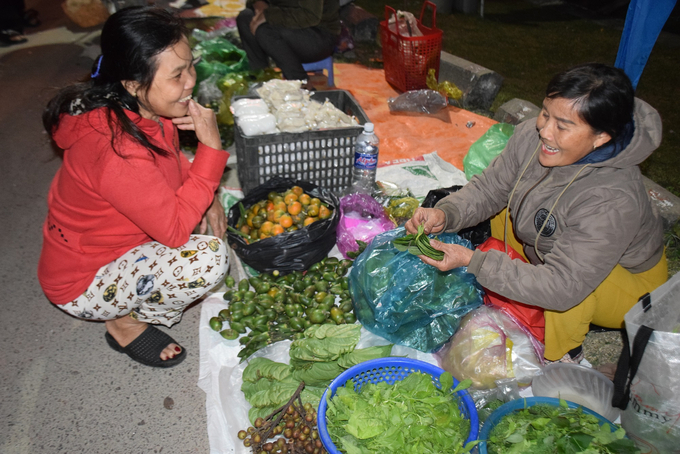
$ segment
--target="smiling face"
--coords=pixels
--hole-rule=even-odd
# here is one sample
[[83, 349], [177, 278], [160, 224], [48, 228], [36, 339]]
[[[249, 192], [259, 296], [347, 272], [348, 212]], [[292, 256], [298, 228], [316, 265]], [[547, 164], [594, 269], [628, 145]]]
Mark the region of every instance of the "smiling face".
[[563, 98], [545, 98], [542, 109], [537, 120], [537, 127], [542, 144], [539, 156], [539, 162], [546, 167], [554, 167], [571, 165], [587, 155], [596, 148], [606, 143], [612, 138], [606, 132], [596, 133], [589, 124], [580, 117], [574, 100]]
[[157, 69], [153, 80], [148, 90], [140, 89], [137, 81], [127, 81], [123, 82], [126, 89], [132, 94], [137, 96], [140, 102], [139, 108], [141, 116], [148, 119], [157, 120], [160, 116], [170, 118], [182, 117], [187, 115], [189, 102], [196, 80], [196, 74], [193, 64], [193, 57], [187, 39], [183, 38], [175, 44], [167, 48], [155, 57]]

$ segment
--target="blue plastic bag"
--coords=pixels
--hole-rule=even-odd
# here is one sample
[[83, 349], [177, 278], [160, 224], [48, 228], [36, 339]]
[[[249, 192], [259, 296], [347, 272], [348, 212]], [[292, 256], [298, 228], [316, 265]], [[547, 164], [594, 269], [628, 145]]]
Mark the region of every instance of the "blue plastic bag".
[[[394, 343], [414, 348], [424, 352], [433, 352], [443, 345], [457, 331], [461, 320], [468, 312], [482, 304], [482, 291], [474, 276], [463, 267], [444, 272], [424, 263], [416, 256], [406, 251], [400, 252], [393, 246], [392, 241], [406, 234], [405, 229], [401, 227], [377, 235], [362, 254], [356, 259], [349, 277], [349, 289], [357, 318], [367, 330], [381, 336]], [[441, 242], [462, 245], [471, 249], [471, 243], [454, 233], [445, 233], [437, 236]]]

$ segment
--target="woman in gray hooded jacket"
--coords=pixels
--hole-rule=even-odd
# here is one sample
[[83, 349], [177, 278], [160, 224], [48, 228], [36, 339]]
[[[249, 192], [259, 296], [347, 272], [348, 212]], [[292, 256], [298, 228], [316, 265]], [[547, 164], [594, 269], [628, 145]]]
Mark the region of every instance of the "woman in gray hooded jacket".
[[432, 242], [433, 246], [446, 252], [441, 262], [421, 256], [424, 262], [443, 270], [466, 266], [483, 286], [514, 301], [545, 308], [545, 359], [549, 361], [578, 362], [583, 358], [582, 345], [591, 323], [610, 328], [621, 328], [624, 315], [642, 295], [653, 290], [668, 279], [661, 220], [653, 210], [638, 167], [659, 145], [661, 138], [661, 122], [658, 113], [645, 102], [635, 98], [631, 82], [622, 70], [600, 64], [584, 64], [556, 75], [549, 84], [539, 117], [520, 124], [504, 150], [481, 175], [475, 177], [459, 191], [443, 199], [432, 209], [419, 208], [405, 226], [412, 233], [422, 224], [426, 232], [458, 231], [492, 217], [492, 234], [524, 254], [529, 263], [511, 259], [502, 251], [472, 251], [461, 246]]

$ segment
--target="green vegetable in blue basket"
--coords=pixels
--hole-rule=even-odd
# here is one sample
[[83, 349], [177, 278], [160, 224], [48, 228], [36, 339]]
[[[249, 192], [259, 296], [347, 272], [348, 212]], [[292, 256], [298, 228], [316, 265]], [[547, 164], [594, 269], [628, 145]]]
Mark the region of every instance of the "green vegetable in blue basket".
[[469, 452], [479, 441], [474, 441], [464, 444], [470, 430], [470, 423], [460, 411], [455, 393], [471, 385], [469, 380], [462, 382], [452, 391], [453, 377], [447, 371], [439, 377], [442, 389], [436, 387], [429, 373], [413, 372], [408, 377], [391, 385], [386, 382], [364, 383], [359, 392], [355, 392], [352, 385], [338, 388], [334, 397], [329, 400], [326, 416], [329, 435], [337, 448], [349, 454], [392, 453], [442, 453], [453, 454]]
[[600, 425], [597, 417], [583, 412], [581, 407], [569, 408], [565, 400], [560, 399], [560, 406], [540, 404], [510, 413], [502, 418], [498, 424], [491, 430], [487, 444], [488, 454], [511, 454], [515, 453], [550, 454], [574, 454], [578, 453], [597, 454], [629, 454], [640, 453], [633, 441], [625, 437], [625, 431], [622, 427], [612, 432], [611, 427], [608, 423]]

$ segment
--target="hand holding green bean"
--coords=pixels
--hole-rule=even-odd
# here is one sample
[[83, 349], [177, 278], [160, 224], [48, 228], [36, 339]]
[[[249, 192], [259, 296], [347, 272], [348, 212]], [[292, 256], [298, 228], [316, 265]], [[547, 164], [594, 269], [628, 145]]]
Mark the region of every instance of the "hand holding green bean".
[[441, 251], [433, 248], [430, 244], [429, 238], [424, 232], [424, 228], [422, 224], [418, 226], [417, 234], [409, 234], [394, 240], [393, 243], [396, 249], [400, 251], [407, 251], [414, 255], [423, 255], [440, 262], [444, 257], [444, 253]]
[[442, 271], [446, 271], [463, 266], [468, 266], [474, 252], [466, 247], [455, 244], [450, 244], [441, 242], [436, 239], [430, 240], [424, 232], [425, 228], [421, 224], [417, 229], [417, 233], [404, 236], [393, 241], [394, 247], [401, 251], [408, 251], [413, 254], [418, 256], [423, 262], [436, 268]]

